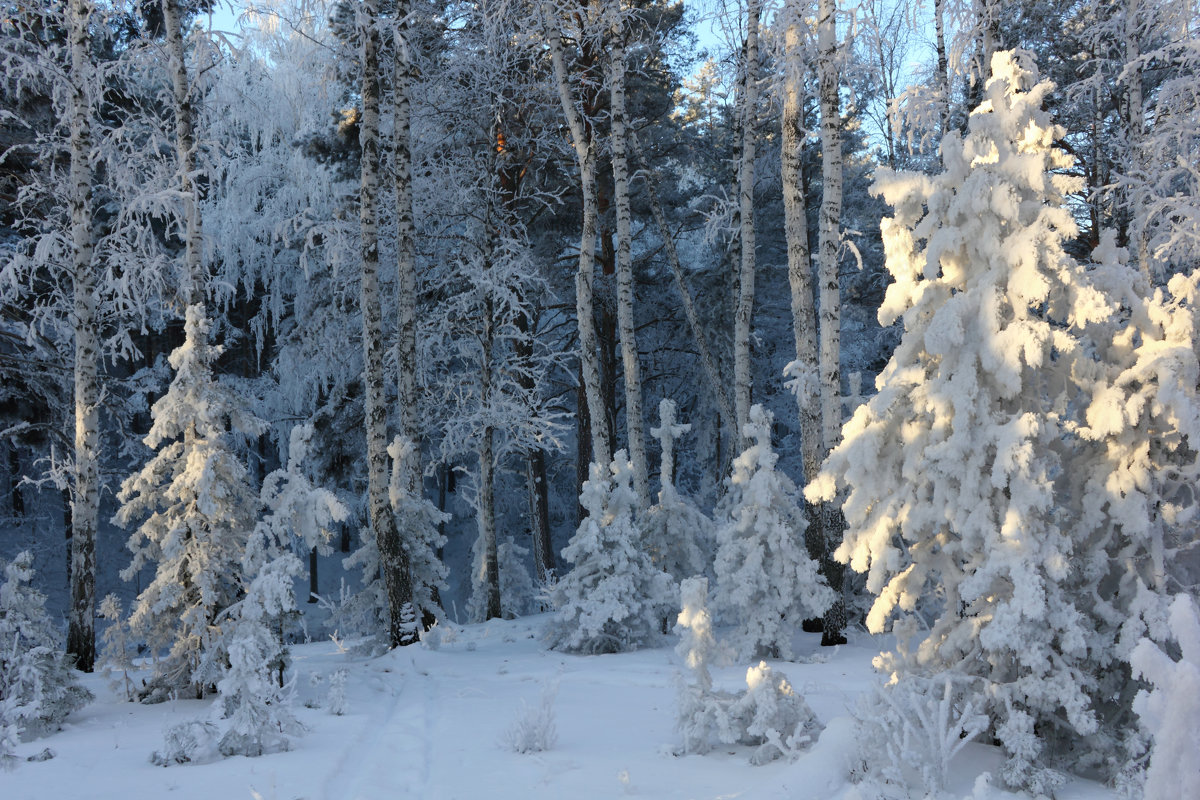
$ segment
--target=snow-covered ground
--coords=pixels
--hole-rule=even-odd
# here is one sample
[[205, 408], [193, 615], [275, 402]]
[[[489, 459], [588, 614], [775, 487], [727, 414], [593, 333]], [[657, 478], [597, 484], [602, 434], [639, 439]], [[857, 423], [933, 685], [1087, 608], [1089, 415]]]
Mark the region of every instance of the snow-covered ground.
[[[796, 661], [771, 664], [785, 673], [826, 726], [818, 742], [798, 760], [751, 767], [748, 747], [718, 747], [706, 755], [676, 756], [674, 680], [682, 665], [670, 646], [621, 655], [575, 656], [546, 650], [540, 639], [546, 616], [454, 628], [437, 649], [414, 645], [373, 659], [340, 650], [331, 640], [293, 647], [297, 714], [309, 728], [290, 751], [256, 758], [237, 757], [164, 768], [150, 764], [149, 753], [162, 747], [162, 730], [169, 725], [208, 715], [213, 701], [180, 700], [154, 706], [127, 703], [98, 675], [83, 679], [98, 699], [70, 717], [62, 732], [18, 746], [22, 759], [50, 748], [56, 756], [48, 761], [19, 763], [13, 772], [0, 772], [0, 800], [176, 798], [180, 800], [477, 800], [582, 800], [620, 797], [769, 800], [870, 800], [879, 794], [849, 783], [854, 734], [849, 708], [874, 679], [871, 660], [885, 642], [861, 634], [839, 649], [820, 649], [818, 635], [799, 636]], [[556, 717], [557, 743], [547, 752], [521, 755], [504, 748], [504, 736], [526, 707], [539, 705], [547, 682], [557, 682]], [[993, 748], [970, 744], [954, 765], [947, 797], [998, 800], [1014, 796], [988, 787], [980, 775], [999, 766], [999, 755]], [[1097, 784], [1076, 780], [1055, 794], [1058, 800], [1114, 800], [1115, 794]], [[346, 714], [335, 717], [327, 712], [328, 675], [346, 669]], [[713, 670], [719, 688], [744, 688], [745, 665]]]

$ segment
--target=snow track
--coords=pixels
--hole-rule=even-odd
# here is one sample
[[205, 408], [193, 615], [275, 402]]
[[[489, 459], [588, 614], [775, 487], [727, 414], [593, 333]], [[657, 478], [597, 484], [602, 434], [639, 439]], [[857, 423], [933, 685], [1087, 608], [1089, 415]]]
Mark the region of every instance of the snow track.
[[368, 715], [359, 733], [342, 753], [337, 767], [326, 780], [322, 797], [326, 800], [375, 800], [381, 797], [415, 798], [430, 797], [430, 765], [433, 759], [434, 704], [437, 688], [432, 678], [418, 670], [414, 664], [408, 669], [397, 669], [394, 663], [372, 676], [372, 687], [379, 698], [378, 710]]

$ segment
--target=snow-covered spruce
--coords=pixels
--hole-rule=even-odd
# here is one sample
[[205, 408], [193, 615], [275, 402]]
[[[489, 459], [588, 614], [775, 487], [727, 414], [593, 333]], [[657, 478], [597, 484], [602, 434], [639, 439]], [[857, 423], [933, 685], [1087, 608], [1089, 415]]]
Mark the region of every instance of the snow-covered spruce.
[[632, 468], [621, 450], [608, 468], [593, 462], [579, 500], [588, 513], [562, 554], [574, 567], [551, 589], [551, 599], [556, 611], [546, 631], [552, 648], [581, 653], [612, 653], [634, 649], [653, 641], [661, 631], [663, 619], [676, 602], [670, 577], [655, 566], [644, 549], [633, 516], [636, 498], [630, 485]]
[[0, 586], [0, 766], [11, 766], [12, 750], [20, 740], [35, 738], [56, 729], [69, 714], [92, 699], [92, 695], [77, 684], [71, 665], [44, 607], [46, 597], [30, 585], [33, 576], [31, 552], [25, 550], [4, 567], [4, 582]]
[[[1080, 507], [1078, 495], [1061, 489], [1103, 467], [1101, 461], [1067, 463], [1080, 441], [1067, 414], [1087, 406], [1086, 379], [1096, 373], [1081, 332], [1110, 318], [1111, 306], [1063, 246], [1078, 231], [1064, 200], [1079, 181], [1061, 173], [1072, 159], [1053, 144], [1064, 134], [1042, 108], [1053, 84], [1039, 81], [1030, 53], [996, 53], [982, 104], [973, 112], [965, 140], [952, 133], [942, 143], [943, 173], [932, 177], [881, 170], [875, 189], [897, 210], [882, 223], [888, 269], [894, 277], [879, 314], [882, 325], [903, 319], [903, 339], [877, 382], [879, 394], [858, 409], [807, 495], [814, 503], [848, 490], [843, 508], [849, 528], [835, 557], [867, 576], [867, 590], [877, 596], [866, 621], [871, 632], [883, 631], [893, 619], [900, 651], [888, 668], [931, 674], [953, 669], [972, 679], [1005, 753], [1004, 780], [1044, 791], [1056, 779], [1047, 762], [1092, 766], [1113, 749], [1097, 735], [1098, 676], [1113, 659], [1112, 623], [1097, 596], [1113, 589], [1093, 567], [1109, 563], [1116, 542], [1096, 524], [1101, 507]], [[919, 633], [918, 613], [933, 624]]]
[[674, 443], [691, 429], [691, 425], [675, 423], [676, 405], [671, 399], [663, 399], [659, 406], [659, 426], [651, 429], [651, 435], [660, 440], [661, 447], [660, 490], [657, 503], [642, 513], [641, 524], [643, 540], [655, 563], [678, 582], [690, 577], [705, 574], [708, 569], [713, 537], [713, 523], [689, 499], [681, 496], [673, 483]]
[[1133, 650], [1130, 659], [1135, 675], [1146, 679], [1154, 688], [1139, 692], [1134, 703], [1134, 708], [1153, 741], [1144, 789], [1144, 800], [1166, 800], [1185, 797], [1200, 797], [1200, 763], [1195, 756], [1200, 750], [1200, 620], [1195, 601], [1190, 595], [1178, 595], [1171, 604], [1169, 622], [1171, 637], [1179, 644], [1180, 658], [1174, 659], [1148, 639], [1142, 639]]
[[741, 659], [791, 656], [791, 639], [803, 619], [820, 616], [833, 602], [833, 594], [805, 549], [803, 536], [807, 522], [800, 506], [800, 492], [788, 477], [775, 469], [778, 458], [770, 444], [772, 415], [759, 404], [750, 409], [750, 419], [742, 435], [753, 443], [735, 460], [727, 492], [716, 512], [716, 587], [713, 600], [718, 619], [732, 626], [728, 642]]
[[265, 424], [246, 409], [235, 394], [213, 378], [212, 365], [223, 348], [207, 343], [210, 324], [200, 303], [187, 308], [184, 343], [168, 359], [176, 374], [167, 392], [152, 408], [153, 425], [144, 442], [151, 448], [162, 448], [141, 471], [126, 479], [117, 498], [122, 504], [114, 520], [123, 527], [144, 518], [127, 543], [134, 557], [121, 576], [130, 581], [143, 567], [154, 566], [154, 575], [133, 606], [129, 623], [134, 635], [143, 638], [153, 652], [166, 654], [156, 662], [155, 673], [144, 699], [162, 701], [178, 690], [200, 697], [219, 679], [224, 650], [220, 628], [214, 625], [217, 616], [241, 596], [241, 559], [257, 515], [258, 497], [250, 488], [247, 471], [232, 450], [231, 436], [257, 436]]
[[110, 593], [102, 600], [97, 615], [108, 623], [101, 637], [101, 656], [98, 662], [99, 669], [109, 680], [109, 685], [114, 691], [121, 690], [129, 701], [135, 700], [135, 686], [128, 672], [135, 668], [134, 661], [136, 651], [130, 636], [127, 622], [124, 617], [120, 600], [115, 594]]

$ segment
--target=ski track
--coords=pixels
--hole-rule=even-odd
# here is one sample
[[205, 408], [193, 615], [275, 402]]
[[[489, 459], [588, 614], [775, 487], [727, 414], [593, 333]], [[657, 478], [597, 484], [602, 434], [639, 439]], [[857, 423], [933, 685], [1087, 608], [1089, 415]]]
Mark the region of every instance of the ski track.
[[427, 797], [430, 784], [430, 767], [433, 757], [433, 728], [435, 716], [431, 708], [437, 688], [432, 678], [413, 667], [412, 671], [394, 669], [375, 675], [380, 693], [390, 697], [380, 711], [368, 715], [358, 735], [343, 752], [336, 769], [325, 781], [324, 800], [376, 800], [381, 797]]

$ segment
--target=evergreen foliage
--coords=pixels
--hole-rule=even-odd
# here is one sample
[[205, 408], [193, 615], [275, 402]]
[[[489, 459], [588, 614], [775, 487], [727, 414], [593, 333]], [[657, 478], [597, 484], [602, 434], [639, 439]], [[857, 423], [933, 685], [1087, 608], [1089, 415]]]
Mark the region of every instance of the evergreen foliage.
[[772, 413], [758, 405], [752, 407], [743, 434], [751, 443], [734, 462], [726, 494], [717, 510], [714, 605], [721, 620], [732, 625], [729, 642], [740, 658], [792, 656], [791, 640], [803, 619], [820, 616], [833, 603], [833, 594], [805, 549], [804, 534], [807, 522], [800, 504], [800, 492], [788, 477], [775, 468], [779, 457], [771, 448]]
[[242, 558], [257, 515], [258, 497], [251, 489], [246, 468], [233, 451], [232, 436], [257, 436], [265, 425], [249, 411], [235, 393], [215, 380], [211, 367], [223, 348], [208, 343], [210, 323], [201, 304], [188, 307], [184, 343], [171, 354], [170, 362], [176, 373], [166, 394], [152, 406], [153, 425], [144, 442], [159, 452], [137, 473], [125, 480], [117, 499], [122, 503], [114, 521], [126, 527], [142, 519], [127, 543], [134, 557], [121, 576], [129, 581], [144, 567], [153, 566], [154, 575], [131, 609], [130, 628], [158, 656], [154, 677], [143, 698], [150, 702], [165, 700], [175, 692], [186, 690], [198, 697], [208, 692], [219, 677], [226, 647], [216, 618], [242, 596]]
[[19, 741], [36, 738], [56, 729], [69, 714], [92, 700], [92, 694], [77, 684], [69, 658], [62, 653], [62, 643], [45, 610], [45, 596], [30, 585], [33, 576], [31, 552], [23, 551], [4, 567], [4, 581], [0, 586], [0, 766], [11, 766], [12, 750]]
[[661, 632], [663, 618], [674, 603], [671, 578], [655, 566], [642, 546], [633, 516], [636, 498], [630, 485], [632, 468], [621, 450], [608, 468], [593, 463], [579, 500], [588, 513], [562, 554], [574, 566], [551, 590], [551, 600], [556, 610], [547, 632], [552, 648], [583, 653], [608, 653], [628, 651], [652, 642]]

